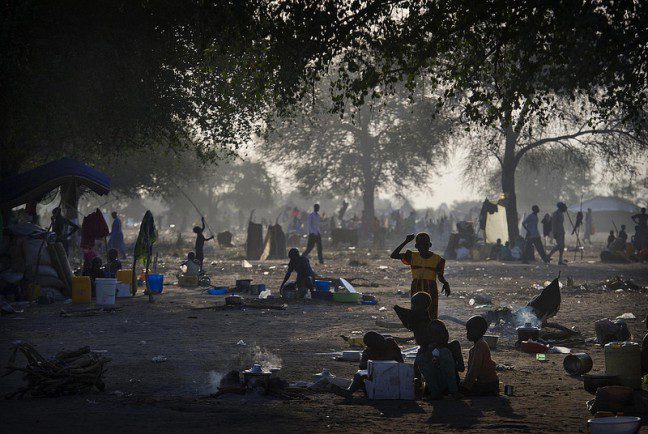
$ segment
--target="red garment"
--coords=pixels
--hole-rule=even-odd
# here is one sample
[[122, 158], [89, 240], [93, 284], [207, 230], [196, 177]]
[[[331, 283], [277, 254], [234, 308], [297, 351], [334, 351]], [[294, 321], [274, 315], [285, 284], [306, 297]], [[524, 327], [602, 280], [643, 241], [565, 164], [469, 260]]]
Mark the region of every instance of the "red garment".
[[84, 218], [81, 230], [81, 249], [92, 249], [96, 240], [103, 238], [108, 236], [110, 232], [107, 224], [101, 211], [97, 208], [95, 212], [91, 213]]

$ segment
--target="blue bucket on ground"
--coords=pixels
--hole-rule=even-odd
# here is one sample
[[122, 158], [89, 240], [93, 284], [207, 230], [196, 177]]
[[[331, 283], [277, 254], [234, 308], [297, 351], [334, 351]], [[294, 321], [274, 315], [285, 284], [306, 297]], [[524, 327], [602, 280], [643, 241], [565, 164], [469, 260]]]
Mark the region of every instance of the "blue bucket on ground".
[[161, 274], [149, 274], [147, 278], [148, 283], [148, 287], [151, 292], [159, 294], [162, 293], [163, 289], [163, 277], [165, 277]]
[[331, 283], [330, 281], [316, 280], [315, 281], [315, 285], [317, 290], [320, 291], [326, 291], [326, 292], [330, 291]]

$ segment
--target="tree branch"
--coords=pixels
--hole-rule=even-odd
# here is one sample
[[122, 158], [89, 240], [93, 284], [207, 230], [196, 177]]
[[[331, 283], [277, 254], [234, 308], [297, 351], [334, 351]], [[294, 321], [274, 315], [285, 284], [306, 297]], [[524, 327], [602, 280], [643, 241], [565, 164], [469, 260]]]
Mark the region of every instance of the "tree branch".
[[616, 134], [624, 136], [648, 148], [648, 142], [637, 137], [626, 131], [610, 128], [597, 130], [593, 129], [587, 130], [582, 130], [582, 129], [575, 133], [541, 139], [534, 142], [528, 143], [521, 148], [516, 154], [516, 159], [518, 162], [526, 152], [546, 144], [559, 142], [567, 140], [577, 139], [577, 138], [585, 135], [608, 134]]

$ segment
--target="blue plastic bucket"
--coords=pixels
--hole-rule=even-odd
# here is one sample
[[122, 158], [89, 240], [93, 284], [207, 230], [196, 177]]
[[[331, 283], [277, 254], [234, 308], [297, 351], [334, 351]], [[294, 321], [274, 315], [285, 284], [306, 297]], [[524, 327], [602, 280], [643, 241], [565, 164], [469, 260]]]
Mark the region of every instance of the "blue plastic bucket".
[[316, 289], [319, 291], [326, 291], [326, 292], [330, 291], [331, 283], [332, 282], [328, 281], [316, 280], [315, 283]]
[[148, 281], [148, 287], [151, 292], [159, 294], [162, 293], [163, 289], [163, 277], [165, 277], [161, 274], [149, 274], [147, 279]]
[[208, 290], [207, 293], [211, 295], [223, 295], [227, 293], [229, 289], [225, 288], [214, 288]]

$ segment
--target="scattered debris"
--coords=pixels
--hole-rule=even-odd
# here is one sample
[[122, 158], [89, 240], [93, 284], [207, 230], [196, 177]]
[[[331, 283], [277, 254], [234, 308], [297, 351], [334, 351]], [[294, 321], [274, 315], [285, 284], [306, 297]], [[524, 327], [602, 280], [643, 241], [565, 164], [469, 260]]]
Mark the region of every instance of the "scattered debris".
[[242, 340], [239, 340], [236, 344], [238, 346], [244, 346], [248, 345]]
[[79, 310], [71, 310], [61, 309], [59, 315], [61, 317], [86, 317], [98, 315], [104, 313], [108, 313], [112, 314], [122, 309], [121, 305], [120, 307], [104, 307], [90, 308]]
[[629, 340], [631, 335], [627, 325], [624, 320], [618, 319], [614, 321], [607, 318], [603, 318], [595, 322], [595, 330], [597, 338], [597, 343], [604, 345], [610, 342], [617, 341], [625, 341]]
[[[101, 392], [106, 388], [102, 378], [106, 370], [105, 365], [110, 359], [91, 351], [89, 347], [84, 347], [74, 351], [61, 352], [51, 358], [45, 358], [31, 345], [20, 341], [15, 343], [4, 376], [18, 371], [23, 373], [23, 378], [28, 384], [11, 393], [6, 395], [6, 399], [21, 398], [26, 396], [35, 397], [53, 397], [76, 394], [96, 388]], [[24, 368], [17, 367], [15, 363], [18, 352], [24, 355], [28, 363]]]
[[166, 356], [160, 355], [156, 355], [158, 356], [155, 356], [150, 360], [154, 363], [162, 363], [168, 360]]
[[617, 320], [627, 320], [636, 319], [636, 317], [633, 313], [627, 312], [628, 313], [624, 313], [621, 315], [616, 317]]

